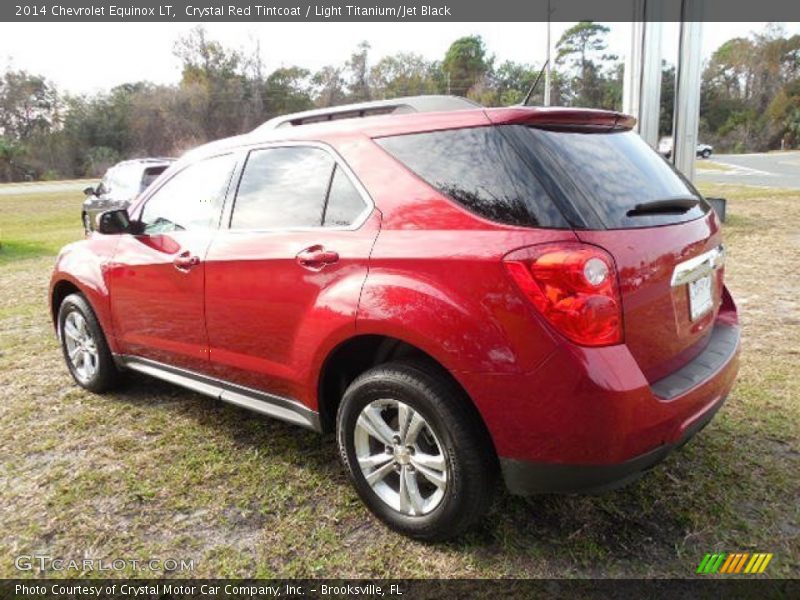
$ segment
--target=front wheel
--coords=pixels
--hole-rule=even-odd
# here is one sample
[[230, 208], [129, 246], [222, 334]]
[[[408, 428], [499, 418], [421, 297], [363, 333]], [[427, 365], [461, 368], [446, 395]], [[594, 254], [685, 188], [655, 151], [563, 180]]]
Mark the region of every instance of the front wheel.
[[75, 293], [68, 296], [61, 303], [58, 314], [58, 332], [65, 361], [72, 376], [79, 385], [93, 392], [103, 392], [112, 387], [118, 382], [120, 375], [115, 365], [101, 327], [92, 309], [82, 294]]
[[711, 156], [711, 151], [707, 149], [702, 151], [702, 158], [707, 159]]
[[346, 390], [337, 417], [337, 436], [340, 453], [355, 488], [369, 509], [392, 529], [416, 539], [428, 541], [441, 541], [459, 535], [485, 512], [493, 497], [495, 472], [493, 449], [484, 430], [460, 389], [444, 375], [411, 362], [395, 362], [373, 368], [360, 376]]

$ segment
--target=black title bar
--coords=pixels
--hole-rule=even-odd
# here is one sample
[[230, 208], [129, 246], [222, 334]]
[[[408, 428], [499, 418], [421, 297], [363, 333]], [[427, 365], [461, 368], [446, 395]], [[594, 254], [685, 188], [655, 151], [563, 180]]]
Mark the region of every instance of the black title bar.
[[[634, 21], [634, 6], [637, 0], [549, 0], [484, 0], [398, 0], [394, 1], [368, 0], [321, 1], [287, 0], [163, 0], [30, 0], [4, 0], [0, 5], [0, 21], [53, 22], [294, 22], [310, 21], [323, 22], [525, 22], [546, 21], [549, 5], [552, 21]], [[712, 22], [735, 21], [800, 21], [800, 2], [793, 0], [689, 0], [699, 7], [698, 18]], [[687, 9], [682, 0], [648, 0], [649, 19], [675, 23]]]

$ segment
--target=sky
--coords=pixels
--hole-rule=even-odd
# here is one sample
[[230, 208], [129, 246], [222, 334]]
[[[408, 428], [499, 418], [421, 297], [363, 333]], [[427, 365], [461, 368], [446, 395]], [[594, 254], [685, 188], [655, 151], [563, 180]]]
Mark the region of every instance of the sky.
[[[329, 64], [342, 64], [363, 39], [372, 45], [370, 61], [374, 64], [382, 56], [399, 52], [415, 52], [429, 59], [441, 59], [452, 41], [464, 35], [480, 34], [498, 61], [511, 60], [541, 65], [546, 55], [546, 23], [310, 23], [208, 23], [203, 24], [211, 37], [230, 47], [250, 51], [259, 41], [265, 66], [269, 70], [282, 66], [298, 65], [313, 70]], [[107, 90], [121, 83], [144, 80], [160, 83], [176, 83], [180, 77], [180, 62], [172, 55], [173, 43], [197, 24], [191, 23], [0, 23], [0, 70], [10, 66], [44, 76], [55, 83], [60, 90], [72, 93], [93, 93]], [[762, 30], [767, 23], [704, 23], [702, 55], [706, 58], [727, 39]], [[624, 57], [630, 41], [630, 23], [605, 23], [611, 28], [608, 51]], [[665, 58], [673, 62], [677, 51], [678, 24], [665, 22], [662, 37], [662, 50]], [[551, 33], [553, 45], [572, 23], [553, 22]], [[788, 23], [784, 25], [789, 34], [800, 33], [800, 23]]]

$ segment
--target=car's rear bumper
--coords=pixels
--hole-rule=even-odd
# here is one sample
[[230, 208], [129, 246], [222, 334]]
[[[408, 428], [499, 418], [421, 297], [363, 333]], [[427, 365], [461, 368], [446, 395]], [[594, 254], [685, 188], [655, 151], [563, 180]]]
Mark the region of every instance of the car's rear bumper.
[[514, 459], [500, 458], [503, 477], [507, 488], [512, 494], [527, 495], [542, 493], [597, 493], [617, 488], [637, 480], [647, 471], [662, 461], [673, 451], [681, 447], [709, 423], [726, 399], [722, 398], [694, 421], [684, 432], [681, 438], [675, 443], [664, 444], [649, 451], [620, 463], [599, 465], [553, 464], [537, 463]]
[[740, 327], [733, 321], [719, 320], [710, 334], [706, 348], [687, 365], [659, 381], [648, 382], [625, 346], [585, 349], [563, 346], [534, 373], [520, 376], [463, 376], [462, 381], [476, 403], [491, 434], [508, 488], [516, 493], [589, 491], [618, 486], [636, 478], [689, 439], [711, 420], [733, 387], [738, 371], [740, 348]]

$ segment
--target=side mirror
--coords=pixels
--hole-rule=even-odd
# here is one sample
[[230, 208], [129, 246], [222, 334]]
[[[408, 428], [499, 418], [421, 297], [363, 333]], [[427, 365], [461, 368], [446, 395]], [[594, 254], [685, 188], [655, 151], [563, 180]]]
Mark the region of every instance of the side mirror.
[[94, 187], [90, 186], [85, 188], [84, 188], [83, 192], [85, 196], [96, 195], [97, 193]]
[[97, 219], [96, 231], [102, 234], [109, 235], [113, 235], [127, 233], [135, 235], [141, 233], [141, 228], [139, 223], [135, 221], [131, 221], [126, 209], [117, 209], [102, 212]]

